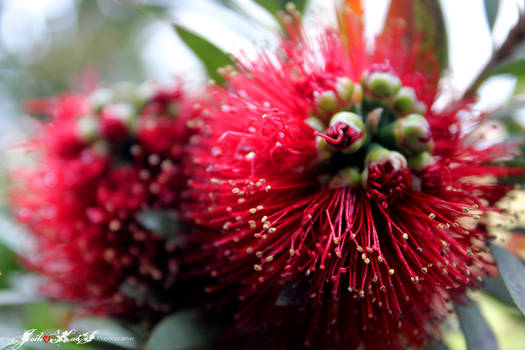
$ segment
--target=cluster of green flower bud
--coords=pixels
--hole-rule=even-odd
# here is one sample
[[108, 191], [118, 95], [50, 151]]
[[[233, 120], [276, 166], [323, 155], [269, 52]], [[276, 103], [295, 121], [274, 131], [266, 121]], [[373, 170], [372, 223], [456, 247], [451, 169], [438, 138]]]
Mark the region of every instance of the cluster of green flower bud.
[[316, 132], [316, 142], [320, 161], [328, 159], [336, 154], [349, 155], [359, 152], [358, 157], [365, 157], [362, 166], [355, 166], [355, 160], [349, 160], [351, 166], [341, 168], [337, 173], [326, 180], [330, 187], [352, 186], [359, 185], [366, 187], [369, 169], [376, 165], [390, 163], [388, 168], [395, 172], [407, 168], [411, 169], [413, 174], [421, 171], [435, 162], [432, 156], [433, 142], [430, 125], [424, 116], [427, 107], [418, 100], [414, 88], [402, 86], [401, 80], [396, 75], [386, 72], [364, 73], [359, 84], [346, 77], [341, 77], [336, 80], [335, 89], [315, 94], [315, 115], [305, 120]]
[[335, 90], [329, 90], [321, 92], [317, 92], [314, 94], [315, 112], [318, 117], [324, 117], [332, 115], [338, 111], [350, 108], [353, 105], [361, 103], [363, 94], [362, 93], [362, 88], [359, 84], [355, 84], [349, 77], [339, 77], [335, 82]]
[[155, 86], [151, 83], [145, 83], [137, 87], [130, 83], [117, 83], [113, 88], [103, 88], [96, 90], [88, 96], [87, 101], [90, 105], [91, 113], [86, 115], [80, 116], [77, 121], [76, 129], [78, 137], [85, 142], [97, 146], [102, 150], [108, 146], [102, 147], [106, 139], [111, 139], [123, 134], [130, 135], [134, 135], [137, 130], [137, 119], [141, 109], [155, 93]]
[[373, 72], [371, 73], [365, 72], [361, 79], [361, 83], [364, 93], [364, 98], [370, 101], [374, 101], [383, 106], [389, 108], [399, 115], [404, 116], [412, 113], [416, 113], [424, 115], [426, 112], [426, 108], [425, 104], [418, 100], [414, 89], [411, 87], [402, 86], [401, 80], [394, 74], [386, 72]]
[[111, 88], [100, 88], [91, 93], [89, 97], [89, 101], [95, 111], [98, 111], [106, 105], [118, 103], [127, 103], [132, 105], [137, 108], [141, 107], [155, 94], [156, 88], [155, 84], [152, 82], [146, 82], [137, 86], [134, 84], [127, 82], [121, 82], [116, 84]]

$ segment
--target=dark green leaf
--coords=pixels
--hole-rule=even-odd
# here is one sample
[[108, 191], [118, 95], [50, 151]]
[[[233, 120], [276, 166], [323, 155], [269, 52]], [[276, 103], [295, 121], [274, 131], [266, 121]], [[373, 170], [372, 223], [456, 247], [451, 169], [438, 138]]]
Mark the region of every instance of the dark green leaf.
[[201, 61], [203, 63], [210, 78], [219, 83], [223, 83], [224, 79], [217, 71], [218, 68], [234, 63], [231, 57], [213, 44], [201, 37], [182, 27], [175, 25], [175, 29], [181, 39], [195, 54]]
[[11, 272], [16, 271], [20, 269], [20, 267], [17, 260], [16, 255], [2, 244], [0, 242], [0, 273], [1, 271], [0, 280], [0, 288], [6, 288], [7, 284], [7, 278]]
[[290, 3], [294, 4], [299, 13], [304, 13], [305, 8], [308, 0], [255, 0], [255, 2], [275, 16], [280, 10], [285, 10], [286, 4]]
[[154, 329], [151, 336], [146, 345], [145, 350], [160, 350], [205, 349], [210, 349], [215, 338], [219, 333], [218, 328], [207, 324], [201, 320], [196, 312], [189, 310], [175, 313], [162, 320]]
[[454, 306], [459, 320], [460, 325], [465, 337], [468, 350], [496, 350], [499, 348], [495, 336], [489, 326], [486, 322], [478, 307], [475, 303], [471, 302], [470, 304], [464, 305], [455, 304]]
[[485, 12], [488, 23], [491, 30], [494, 26], [494, 24], [496, 20], [497, 15], [499, 6], [499, 0], [484, 0]]
[[520, 310], [525, 316], [525, 264], [517, 257], [504, 248], [496, 244], [492, 244], [490, 249], [495, 260], [504, 283], [505, 284], [510, 295]]
[[507, 74], [511, 74], [517, 76], [525, 74], [525, 58], [519, 59], [520, 58], [512, 60], [505, 61], [497, 66], [492, 70], [491, 75]]
[[162, 210], [144, 210], [136, 215], [136, 218], [139, 223], [147, 229], [163, 238], [167, 239], [174, 238], [176, 231], [177, 233], [178, 222], [176, 214], [172, 211]]

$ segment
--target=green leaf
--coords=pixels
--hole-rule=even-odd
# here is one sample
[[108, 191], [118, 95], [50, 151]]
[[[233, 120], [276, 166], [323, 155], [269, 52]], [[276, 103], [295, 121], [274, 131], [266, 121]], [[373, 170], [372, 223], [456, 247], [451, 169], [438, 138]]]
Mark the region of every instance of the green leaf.
[[145, 350], [168, 350], [207, 349], [211, 348], [214, 340], [219, 334], [219, 328], [205, 323], [198, 315], [195, 311], [187, 310], [175, 313], [162, 320], [154, 329], [151, 336], [146, 345]]
[[520, 310], [525, 316], [525, 264], [517, 257], [504, 248], [493, 243], [490, 248], [493, 256], [495, 260], [504, 283], [510, 295]]
[[449, 350], [448, 346], [443, 343], [442, 341], [438, 340], [434, 340], [424, 349], [429, 350]]
[[403, 19], [406, 25], [404, 38], [410, 48], [420, 34], [424, 35], [421, 49], [422, 52], [434, 52], [438, 60], [439, 65], [442, 70], [448, 66], [448, 45], [447, 34], [442, 11], [438, 0], [396, 0], [391, 3], [383, 33], [387, 33], [393, 30], [398, 24], [399, 19]]
[[492, 31], [494, 24], [496, 20], [497, 15], [499, 6], [499, 0], [484, 0], [484, 4], [486, 17], [489, 25], [489, 27]]
[[515, 308], [516, 306], [513, 300], [503, 282], [500, 277], [486, 277], [483, 281], [482, 291], [493, 297], [504, 304]]
[[525, 58], [520, 58], [522, 59], [517, 58], [517, 59], [505, 61], [497, 66], [493, 69], [490, 75], [509, 74], [513, 75], [518, 76], [525, 74]]
[[216, 46], [200, 36], [180, 26], [174, 25], [175, 29], [180, 38], [195, 54], [201, 61], [203, 63], [210, 78], [221, 84], [226, 80], [217, 72], [218, 68], [234, 63], [231, 57]]
[[497, 350], [499, 347], [494, 334], [486, 322], [477, 305], [473, 302], [466, 305], [453, 304], [455, 308], [461, 328], [464, 334], [468, 350]]
[[20, 267], [18, 263], [16, 255], [2, 244], [0, 242], [0, 273], [1, 271], [0, 280], [0, 288], [6, 288], [7, 284], [7, 278], [11, 272], [20, 270]]
[[302, 14], [306, 8], [307, 0], [292, 0], [294, 1], [286, 0], [254, 0], [254, 1], [273, 15], [276, 16], [278, 11], [285, 10], [286, 4], [290, 3], [294, 4], [298, 12]]

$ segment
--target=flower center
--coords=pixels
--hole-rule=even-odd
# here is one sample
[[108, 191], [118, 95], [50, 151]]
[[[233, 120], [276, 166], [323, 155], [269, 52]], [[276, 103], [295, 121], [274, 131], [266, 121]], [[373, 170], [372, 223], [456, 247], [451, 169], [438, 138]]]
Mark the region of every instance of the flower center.
[[[402, 197], [405, 191], [415, 186], [421, 188], [421, 178], [424, 174], [425, 185], [435, 186], [436, 181], [429, 179], [424, 169], [435, 163], [431, 154], [433, 147], [433, 140], [428, 122], [425, 118], [426, 106], [417, 99], [415, 92], [411, 87], [403, 86], [398, 76], [390, 72], [366, 72], [358, 84], [345, 77], [337, 79], [332, 90], [317, 93], [313, 110], [314, 115], [305, 121], [316, 130], [317, 143], [319, 159], [315, 164], [324, 183], [330, 187], [361, 186], [367, 191], [368, 196], [386, 205], [390, 202]], [[413, 177], [418, 177], [414, 182]]]

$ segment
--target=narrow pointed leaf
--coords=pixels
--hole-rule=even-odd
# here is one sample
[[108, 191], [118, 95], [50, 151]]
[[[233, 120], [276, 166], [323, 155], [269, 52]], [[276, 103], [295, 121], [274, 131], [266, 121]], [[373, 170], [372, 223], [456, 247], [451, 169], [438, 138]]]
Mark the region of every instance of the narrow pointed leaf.
[[512, 307], [516, 307], [514, 301], [507, 290], [501, 278], [497, 277], [486, 277], [483, 282], [482, 291], [493, 297], [503, 303], [507, 305]]
[[495, 244], [491, 244], [491, 251], [505, 285], [510, 295], [520, 310], [525, 316], [525, 264], [517, 257], [504, 248]]
[[217, 71], [218, 68], [234, 63], [231, 57], [216, 46], [205, 39], [182, 27], [175, 24], [175, 29], [180, 38], [195, 54], [201, 61], [203, 63], [210, 78], [219, 83], [223, 83], [224, 79]]
[[414, 44], [417, 37], [422, 35], [423, 39], [421, 50], [425, 52], [432, 51], [437, 58], [441, 71], [448, 66], [448, 45], [445, 25], [441, 8], [438, 0], [396, 0], [391, 3], [383, 33], [389, 33], [398, 23], [401, 18], [405, 24], [405, 38], [408, 42], [409, 47]]
[[515, 58], [517, 59], [505, 61], [497, 66], [492, 71], [490, 75], [511, 74], [518, 77], [525, 74], [525, 58]]
[[485, 13], [486, 15], [487, 21], [491, 30], [494, 26], [496, 19], [499, 6], [499, 0], [484, 0]]
[[464, 334], [468, 350], [495, 350], [499, 349], [497, 341], [494, 334], [489, 326], [486, 322], [478, 307], [475, 303], [471, 302], [470, 304], [464, 305], [455, 304], [454, 307], [456, 311], [461, 328]]

